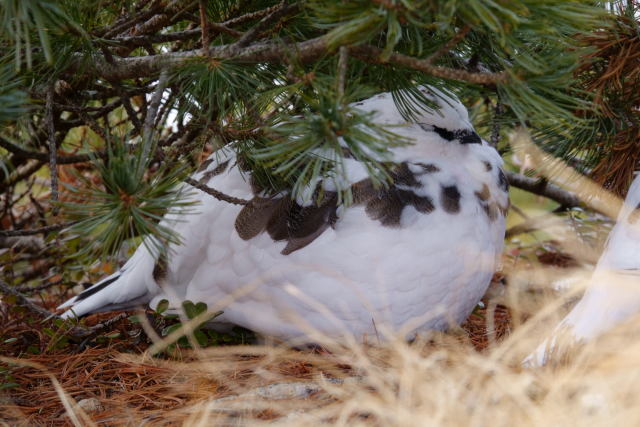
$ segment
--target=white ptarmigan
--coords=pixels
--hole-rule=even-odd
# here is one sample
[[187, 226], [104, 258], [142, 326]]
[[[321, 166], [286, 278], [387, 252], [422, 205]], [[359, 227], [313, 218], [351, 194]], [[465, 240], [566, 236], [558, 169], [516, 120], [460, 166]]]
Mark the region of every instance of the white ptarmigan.
[[[120, 270], [60, 306], [68, 309], [63, 317], [80, 316], [94, 312], [128, 308], [147, 303], [153, 308], [164, 298], [177, 308], [181, 300], [202, 301], [225, 312], [215, 320], [243, 326], [257, 333], [279, 339], [303, 339], [309, 329], [335, 338], [350, 334], [357, 337], [376, 336], [383, 325], [410, 338], [424, 329], [444, 329], [465, 319], [483, 295], [496, 268], [503, 245], [508, 186], [499, 154], [473, 130], [466, 108], [456, 99], [429, 86], [419, 89], [441, 108], [437, 112], [423, 112], [412, 122], [403, 119], [388, 92], [354, 104], [354, 108], [375, 113], [374, 122], [383, 125], [399, 125], [392, 132], [414, 141], [410, 145], [392, 148], [391, 184], [385, 188], [374, 188], [364, 165], [352, 158], [345, 158], [346, 174], [340, 181], [334, 177], [321, 182], [328, 194], [320, 206], [291, 199], [287, 194], [267, 198], [251, 185], [250, 172], [242, 170], [230, 148], [214, 152], [204, 168], [192, 178], [232, 196], [253, 200], [243, 207], [229, 204], [198, 191], [191, 194], [198, 212], [178, 218], [168, 215], [163, 220], [182, 236], [182, 245], [170, 247], [166, 262], [157, 261], [143, 244]], [[350, 207], [340, 206], [331, 193], [339, 185], [351, 185], [354, 201]]]
[[562, 352], [575, 344], [584, 343], [596, 337], [640, 312], [640, 175], [634, 179], [623, 205], [618, 215], [617, 221], [610, 233], [604, 250], [589, 281], [583, 297], [572, 310], [560, 323], [549, 337], [531, 354], [525, 359], [524, 364], [528, 366], [537, 366], [546, 364], [551, 356]]

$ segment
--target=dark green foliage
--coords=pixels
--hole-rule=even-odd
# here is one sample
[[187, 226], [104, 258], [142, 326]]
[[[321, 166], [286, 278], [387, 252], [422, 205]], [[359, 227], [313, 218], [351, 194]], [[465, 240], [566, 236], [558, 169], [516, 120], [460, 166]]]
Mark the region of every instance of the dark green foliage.
[[56, 2], [41, 0], [1, 0], [0, 5], [0, 33], [3, 38], [12, 42], [16, 69], [20, 69], [24, 61], [29, 69], [33, 66], [33, 60], [34, 40], [38, 40], [47, 63], [52, 63], [54, 58], [51, 46], [51, 32], [59, 32], [72, 31], [82, 34], [83, 32], [80, 26], [75, 23]]
[[[179, 357], [179, 349], [205, 348], [211, 346], [247, 344], [254, 339], [252, 333], [240, 327], [234, 327], [230, 333], [221, 333], [208, 328], [208, 323], [220, 315], [223, 311], [213, 312], [208, 312], [207, 304], [202, 302], [194, 303], [188, 300], [182, 302], [180, 314], [166, 314], [169, 304], [167, 300], [161, 300], [158, 305], [154, 314], [155, 317], [161, 317], [161, 323], [165, 324], [160, 334], [164, 338], [176, 333], [182, 333], [175, 343], [171, 344], [162, 350], [162, 354], [172, 357]], [[131, 323], [139, 323], [140, 319], [137, 315], [130, 318]], [[194, 318], [197, 323], [193, 324]]]
[[[60, 235], [64, 249], [77, 254], [75, 261], [80, 272], [95, 261], [95, 255], [115, 255], [125, 241], [152, 235], [143, 241], [157, 250], [180, 239], [160, 219], [167, 212], [185, 212], [183, 178], [199, 165], [201, 152], [225, 145], [236, 152], [241, 163], [267, 193], [287, 192], [292, 197], [323, 199], [322, 191], [314, 191], [320, 179], [336, 182], [342, 202], [349, 203], [351, 195], [339, 185], [346, 153], [363, 162], [378, 185], [385, 185], [389, 149], [405, 142], [390, 128], [381, 126], [349, 103], [389, 90], [406, 119], [436, 107], [415, 88], [426, 84], [459, 95], [470, 108], [477, 128], [487, 140], [496, 128], [528, 127], [538, 143], [564, 156], [586, 155], [594, 165], [608, 149], [606, 144], [593, 147], [592, 138], [607, 140], [635, 115], [604, 116], [594, 107], [592, 91], [582, 75], [582, 60], [593, 52], [587, 41], [591, 35], [608, 30], [610, 13], [599, 2], [576, 0], [457, 1], [453, 0], [311, 0], [303, 2], [264, 0], [207, 0], [202, 17], [198, 0], [177, 2], [0, 0], [0, 63], [18, 70], [0, 69], [0, 136], [14, 145], [3, 144], [0, 188], [17, 195], [31, 185], [43, 195], [33, 203], [27, 196], [10, 202], [6, 209], [38, 203], [43, 214], [21, 222], [6, 216], [0, 219], [17, 228], [37, 227], [41, 217], [50, 222], [46, 164], [56, 162], [60, 180], [61, 217], [80, 221], [71, 232]], [[203, 19], [209, 23], [204, 32], [199, 27]], [[50, 156], [51, 146], [57, 147], [56, 156]], [[503, 112], [494, 115], [498, 102]], [[87, 152], [95, 161], [86, 164]]]
[[141, 144], [131, 146], [123, 141], [116, 141], [109, 145], [106, 159], [97, 159], [94, 163], [102, 182], [97, 185], [91, 180], [81, 176], [77, 176], [84, 187], [67, 186], [74, 200], [64, 204], [71, 217], [79, 220], [74, 229], [95, 239], [94, 245], [88, 246], [84, 249], [103, 256], [116, 252], [125, 240], [140, 236], [155, 236], [143, 241], [154, 252], [163, 252], [168, 243], [179, 243], [179, 237], [171, 231], [172, 225], [170, 221], [161, 224], [160, 221], [165, 214], [170, 213], [176, 218], [188, 212], [189, 203], [183, 200], [190, 189], [179, 185], [187, 171], [183, 165], [164, 165], [153, 171], [148, 171], [149, 158], [143, 158]]
[[[372, 113], [363, 113], [343, 102], [335, 96], [325, 97], [325, 93], [319, 91], [315, 97], [302, 96], [308, 110], [298, 116], [288, 116], [267, 130], [269, 141], [265, 146], [254, 150], [253, 158], [272, 170], [274, 174], [290, 184], [293, 195], [309, 199], [315, 192], [315, 181], [319, 176], [335, 182], [337, 188], [348, 192], [348, 186], [340, 186], [344, 158], [343, 149], [347, 150], [355, 159], [364, 161], [375, 184], [384, 185], [389, 178], [382, 164], [391, 160], [389, 148], [410, 142], [395, 134], [389, 129], [375, 124], [371, 119]], [[350, 203], [350, 195], [342, 191], [338, 193], [347, 198], [346, 202]]]
[[179, 114], [189, 113], [210, 121], [215, 121], [232, 118], [236, 120], [246, 114], [251, 107], [251, 101], [255, 100], [256, 94], [268, 87], [269, 80], [274, 78], [268, 69], [261, 70], [211, 58], [199, 58], [190, 61], [176, 69], [171, 79], [177, 90], [177, 107]]
[[24, 85], [17, 77], [10, 65], [0, 65], [0, 123], [12, 121], [17, 121], [28, 109], [28, 98], [26, 93], [20, 88]]

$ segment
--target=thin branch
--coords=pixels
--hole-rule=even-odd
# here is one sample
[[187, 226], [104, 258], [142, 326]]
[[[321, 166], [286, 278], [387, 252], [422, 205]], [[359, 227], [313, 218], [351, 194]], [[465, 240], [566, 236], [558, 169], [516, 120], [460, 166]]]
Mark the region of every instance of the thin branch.
[[97, 116], [108, 113], [112, 111], [121, 105], [122, 99], [120, 98], [102, 106], [97, 107], [89, 106], [80, 107], [80, 106], [64, 104], [54, 103], [55, 109], [62, 111], [77, 112], [81, 111], [88, 112], [95, 112]]
[[20, 236], [4, 237], [0, 234], [0, 248], [12, 248], [18, 251], [24, 251], [30, 253], [39, 253], [45, 249], [45, 245], [44, 241], [41, 237], [31, 236]]
[[[31, 151], [26, 150], [12, 143], [1, 136], [0, 137], [0, 147], [1, 147], [14, 154], [16, 157], [32, 159], [36, 159], [44, 162], [48, 161], [50, 156], [48, 153]], [[107, 154], [102, 150], [91, 154], [81, 154], [57, 156], [57, 164], [69, 164], [85, 162], [93, 160], [93, 158], [98, 158], [103, 157]]]
[[197, 28], [183, 31], [164, 34], [141, 35], [131, 36], [121, 36], [117, 38], [108, 40], [108, 43], [115, 43], [126, 46], [131, 47], [144, 46], [150, 44], [161, 43], [165, 43], [177, 41], [182, 41], [198, 37], [202, 34], [201, 29]]
[[345, 46], [341, 46], [339, 50], [338, 69], [338, 99], [343, 103], [344, 96], [346, 75], [348, 66], [348, 48]]
[[[17, 304], [24, 307], [31, 312], [44, 317], [44, 320], [53, 319], [60, 319], [60, 316], [41, 307], [31, 302], [28, 298], [6, 283], [0, 280], [0, 292], [6, 295], [15, 296]], [[81, 339], [85, 342], [99, 334], [119, 321], [127, 317], [127, 313], [122, 313], [106, 321], [87, 328], [77, 325], [73, 326], [66, 334], [76, 339]]]
[[253, 12], [248, 13], [235, 18], [230, 19], [223, 24], [227, 26], [232, 26], [239, 25], [244, 23], [255, 19], [259, 19], [270, 14], [281, 7], [281, 3], [267, 8]]
[[498, 143], [500, 139], [500, 120], [503, 113], [503, 106], [499, 98], [497, 100], [493, 118], [492, 129], [490, 139], [490, 144], [495, 148], [497, 148]]
[[460, 42], [467, 35], [471, 28], [468, 24], [458, 32], [447, 42], [425, 60], [427, 63], [431, 64], [444, 54], [448, 52]]
[[541, 215], [541, 216], [528, 219], [521, 223], [511, 227], [505, 231], [505, 239], [509, 239], [517, 235], [518, 235], [546, 228], [558, 222], [558, 220], [556, 217], [549, 215]]
[[94, 32], [97, 36], [107, 38], [111, 37], [123, 32], [139, 23], [152, 17], [157, 14], [161, 13], [162, 9], [161, 10], [162, 4], [157, 4], [156, 6], [145, 12], [140, 12], [135, 14], [132, 18], [127, 21], [123, 22], [118, 22], [110, 28], [102, 30]]
[[218, 33], [223, 33], [231, 36], [237, 38], [241, 37], [244, 33], [230, 28], [223, 23], [222, 24], [209, 22], [208, 24], [210, 29], [215, 31]]
[[61, 223], [33, 229], [21, 230], [0, 230], [0, 237], [26, 236], [29, 236], [39, 234], [44, 234], [61, 230], [69, 227], [77, 223], [77, 221], [73, 221], [71, 222]]
[[46, 282], [36, 286], [30, 286], [26, 285], [15, 287], [15, 291], [22, 293], [31, 293], [47, 289], [64, 283], [64, 279], [60, 279], [52, 282]]
[[5, 189], [12, 186], [33, 174], [41, 168], [44, 162], [40, 161], [34, 159], [34, 161], [26, 164], [13, 175], [9, 175], [3, 182], [0, 182], [0, 193], [4, 193]]
[[[120, 36], [117, 38], [108, 40], [107, 43], [116, 43], [122, 45], [131, 47], [140, 46], [145, 46], [150, 44], [174, 42], [175, 41], [182, 41], [202, 36], [202, 28], [197, 28], [183, 31], [164, 34], [139, 35], [131, 36]], [[241, 37], [244, 33], [228, 27], [226, 22], [220, 23], [216, 23], [208, 22], [209, 32], [209, 38], [212, 36], [211, 30], [220, 33], [226, 34], [236, 38]]]
[[142, 124], [140, 120], [131, 103], [131, 96], [127, 94], [123, 87], [117, 82], [112, 82], [114, 87], [118, 92], [122, 103], [136, 131], [140, 134], [142, 134]]
[[55, 134], [54, 114], [53, 113], [54, 107], [53, 103], [54, 89], [53, 83], [47, 91], [46, 104], [46, 120], [48, 129], [49, 149], [49, 162], [51, 186], [52, 215], [57, 216], [59, 209], [57, 204], [58, 200], [58, 185], [57, 162], [57, 148]]
[[541, 183], [539, 179], [527, 177], [507, 170], [505, 173], [510, 185], [538, 195], [546, 197], [559, 203], [562, 207], [567, 208], [577, 207], [582, 204], [580, 199], [576, 195], [565, 190], [553, 184], [546, 182]]
[[[239, 51], [235, 49], [230, 49], [230, 45], [212, 46], [210, 55], [218, 59], [232, 59], [238, 62], [248, 63], [269, 62], [280, 62], [287, 59], [293, 55], [302, 63], [309, 62], [329, 53], [325, 37], [323, 36], [290, 45], [284, 45], [280, 42], [271, 41], [254, 43]], [[201, 49], [181, 52], [171, 52], [157, 55], [120, 58], [115, 58], [114, 63], [110, 64], [105, 61], [95, 61], [94, 72], [106, 79], [125, 79], [155, 75], [166, 67], [176, 66], [190, 59], [203, 57]], [[393, 53], [387, 62], [393, 64], [421, 71], [436, 77], [492, 86], [497, 83], [507, 81], [507, 76], [506, 72], [494, 73], [474, 73], [458, 69], [431, 65], [425, 60], [397, 53]], [[350, 54], [362, 60], [372, 63], [382, 63], [380, 56], [383, 50], [370, 45], [350, 46]]]
[[186, 178], [185, 182], [190, 185], [214, 197], [219, 200], [227, 202], [231, 204], [240, 205], [246, 205], [251, 201], [247, 200], [233, 197], [200, 183], [191, 178]]
[[85, 333], [85, 334], [79, 337], [83, 339], [81, 346], [87, 343], [87, 342], [105, 331], [109, 330], [112, 326], [121, 321], [129, 317], [128, 313], [121, 313], [103, 322], [90, 327]]
[[32, 302], [26, 297], [20, 293], [4, 282], [0, 280], [0, 292], [6, 295], [10, 295], [15, 297], [17, 305], [23, 306], [30, 311], [44, 317], [46, 319], [54, 318], [58, 318], [59, 316], [37, 305]]
[[498, 83], [506, 81], [508, 75], [504, 72], [494, 73], [474, 73], [464, 70], [432, 65], [429, 60], [417, 58], [398, 53], [392, 53], [387, 61], [381, 60], [382, 49], [376, 47], [371, 45], [359, 45], [351, 48], [350, 53], [354, 56], [369, 63], [389, 63], [405, 67], [424, 72], [433, 76], [450, 80], [466, 81], [470, 83], [486, 85], [492, 86]]
[[[165, 87], [166, 88], [168, 80], [168, 73], [165, 69], [161, 74], [155, 91], [148, 108], [143, 130], [143, 148], [142, 159], [146, 160], [152, 151], [152, 147], [154, 124], [162, 98]], [[143, 166], [144, 162], [139, 165]], [[142, 173], [142, 169], [138, 172]]]
[[258, 38], [263, 32], [274, 24], [276, 24], [279, 20], [296, 13], [300, 10], [300, 3], [294, 3], [286, 5], [282, 1], [277, 9], [276, 9], [268, 15], [263, 18], [249, 30], [235, 43], [229, 47], [230, 50], [235, 52], [238, 50], [248, 46], [252, 42]]
[[200, 26], [201, 24], [201, 39], [202, 47], [206, 55], [210, 54], [209, 53], [209, 47], [211, 43], [210, 35], [209, 30], [209, 24], [207, 16], [206, 7], [206, 0], [199, 0]]

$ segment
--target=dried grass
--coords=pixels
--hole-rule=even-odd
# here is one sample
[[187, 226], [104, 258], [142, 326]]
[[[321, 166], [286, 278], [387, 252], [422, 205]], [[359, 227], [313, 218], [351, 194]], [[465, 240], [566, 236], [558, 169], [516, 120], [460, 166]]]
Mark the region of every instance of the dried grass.
[[[41, 331], [43, 325], [30, 318], [30, 314], [8, 309], [0, 304], [0, 335], [20, 338], [11, 344], [1, 344], [2, 361], [18, 386], [0, 393], [0, 420], [9, 425], [153, 425], [312, 425], [495, 425], [640, 425], [640, 351], [640, 318], [635, 318], [588, 345], [575, 346], [557, 358], [555, 364], [536, 369], [523, 368], [523, 358], [539, 345], [566, 310], [567, 296], [549, 291], [549, 285], [562, 277], [588, 277], [593, 255], [579, 247], [578, 236], [562, 236], [562, 245], [556, 252], [528, 258], [524, 253], [504, 255], [505, 273], [510, 281], [504, 294], [485, 302], [485, 308], [476, 310], [458, 330], [428, 335], [411, 344], [397, 338], [377, 347], [319, 338], [322, 348], [297, 350], [275, 345], [220, 347], [183, 352], [180, 361], [150, 357], [140, 331], [124, 320], [103, 333], [119, 332], [121, 336], [85, 350], [75, 344], [57, 349]], [[100, 403], [101, 410], [83, 410], [82, 400], [94, 398]], [[88, 317], [88, 326], [104, 321], [105, 314]], [[41, 352], [37, 356], [23, 353], [29, 342]], [[620, 201], [606, 204], [613, 214]], [[44, 306], [53, 307], [58, 301], [44, 301]], [[577, 296], [579, 289], [568, 293]]]

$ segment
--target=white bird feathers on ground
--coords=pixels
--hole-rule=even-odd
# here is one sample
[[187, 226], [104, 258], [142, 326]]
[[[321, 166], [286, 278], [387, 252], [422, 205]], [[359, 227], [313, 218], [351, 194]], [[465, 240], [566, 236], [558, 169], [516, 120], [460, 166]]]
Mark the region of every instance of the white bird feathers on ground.
[[385, 188], [374, 188], [363, 164], [352, 158], [345, 159], [346, 175], [342, 181], [352, 187], [354, 202], [350, 207], [340, 206], [330, 192], [336, 190], [336, 178], [321, 182], [328, 194], [320, 206], [296, 201], [286, 194], [268, 198], [251, 186], [250, 171], [243, 171], [231, 149], [221, 149], [193, 178], [231, 196], [253, 200], [245, 207], [228, 204], [199, 191], [189, 196], [199, 202], [198, 212], [178, 218], [169, 215], [163, 220], [182, 236], [182, 245], [170, 247], [166, 260], [157, 260], [143, 244], [119, 271], [63, 304], [65, 318], [96, 312], [127, 308], [149, 303], [152, 308], [165, 298], [176, 308], [182, 300], [201, 301], [225, 312], [215, 320], [238, 325], [281, 340], [302, 339], [312, 330], [335, 338], [347, 335], [375, 337], [384, 326], [411, 339], [419, 330], [444, 328], [464, 320], [482, 297], [497, 266], [505, 231], [504, 216], [508, 207], [508, 186], [499, 154], [475, 133], [463, 104], [433, 88], [423, 87], [422, 92], [441, 107], [439, 111], [422, 113], [412, 122], [403, 119], [388, 92], [354, 104], [359, 109], [375, 113], [374, 120], [381, 125], [399, 125], [392, 132], [414, 141], [411, 145], [393, 148], [392, 184]]
[[618, 216], [616, 224], [610, 233], [604, 250], [592, 275], [582, 298], [573, 309], [560, 323], [551, 335], [530, 355], [525, 360], [525, 365], [533, 366], [546, 364], [553, 355], [559, 356], [576, 344], [587, 342], [640, 312], [640, 174], [632, 184]]

